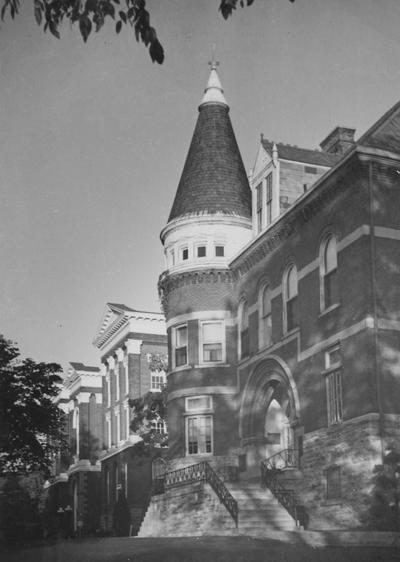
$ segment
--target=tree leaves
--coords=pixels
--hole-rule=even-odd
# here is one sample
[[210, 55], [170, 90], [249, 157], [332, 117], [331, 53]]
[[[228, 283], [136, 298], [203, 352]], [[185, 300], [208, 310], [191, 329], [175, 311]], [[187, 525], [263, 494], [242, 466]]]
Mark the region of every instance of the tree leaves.
[[86, 42], [91, 32], [92, 28], [92, 23], [88, 16], [84, 14], [80, 17], [79, 22], [79, 26], [80, 32], [84, 41], [85, 42]]
[[[120, 0], [33, 0], [34, 8], [34, 16], [37, 23], [45, 32], [49, 30], [52, 35], [59, 39], [62, 22], [66, 20], [73, 24], [77, 22], [82, 39], [86, 43], [93, 29], [98, 33], [108, 17], [116, 22], [115, 27], [116, 34], [120, 33], [123, 25], [130, 25], [134, 32], [137, 41], [143, 43], [148, 49], [152, 61], [162, 65], [165, 57], [164, 49], [157, 36], [156, 30], [150, 25], [150, 15], [146, 8], [146, 0], [125, 0], [125, 7], [120, 6]], [[255, 0], [218, 0], [220, 4], [219, 9], [225, 19], [232, 15], [238, 4], [242, 7], [252, 5]], [[0, 0], [2, 7], [0, 15], [2, 21], [5, 16], [8, 11], [12, 19], [19, 13], [20, 5], [20, 0]], [[116, 4], [119, 8], [116, 14]], [[296, 0], [288, 0], [292, 3]]]
[[30, 471], [37, 468], [46, 471], [51, 464], [55, 452], [64, 447], [63, 430], [64, 423], [62, 411], [58, 407], [54, 400], [60, 390], [57, 384], [61, 382], [59, 375], [61, 369], [59, 365], [51, 363], [37, 363], [30, 359], [20, 360], [17, 346], [0, 335], [0, 474], [15, 472]]

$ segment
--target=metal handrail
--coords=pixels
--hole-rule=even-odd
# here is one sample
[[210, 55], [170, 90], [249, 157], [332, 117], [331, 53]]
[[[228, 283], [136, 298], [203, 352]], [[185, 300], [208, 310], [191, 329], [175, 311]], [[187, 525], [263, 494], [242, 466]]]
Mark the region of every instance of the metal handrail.
[[299, 449], [291, 449], [287, 448], [289, 449], [284, 449], [262, 461], [266, 465], [269, 470], [279, 470], [289, 468], [299, 468]]
[[277, 475], [280, 470], [284, 468], [292, 468], [298, 466], [298, 450], [292, 449], [285, 449], [268, 458], [261, 461], [261, 484], [269, 488], [280, 504], [284, 507], [298, 524], [298, 508], [295, 496], [294, 490], [284, 488], [277, 478]]
[[[226, 487], [224, 483], [208, 462], [204, 461], [203, 462], [166, 473], [163, 478], [163, 490], [192, 482], [206, 482], [211, 486], [220, 501], [225, 507], [235, 522], [236, 528], [238, 525], [238, 506], [237, 502]], [[160, 489], [160, 481], [157, 488]]]

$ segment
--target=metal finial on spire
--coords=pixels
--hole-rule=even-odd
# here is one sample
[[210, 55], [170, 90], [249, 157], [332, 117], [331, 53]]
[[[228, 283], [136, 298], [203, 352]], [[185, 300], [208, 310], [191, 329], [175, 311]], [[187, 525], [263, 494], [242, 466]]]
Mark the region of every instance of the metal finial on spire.
[[211, 66], [211, 70], [216, 70], [220, 63], [216, 59], [216, 46], [215, 42], [212, 46], [211, 57], [211, 61], [210, 61], [207, 63]]

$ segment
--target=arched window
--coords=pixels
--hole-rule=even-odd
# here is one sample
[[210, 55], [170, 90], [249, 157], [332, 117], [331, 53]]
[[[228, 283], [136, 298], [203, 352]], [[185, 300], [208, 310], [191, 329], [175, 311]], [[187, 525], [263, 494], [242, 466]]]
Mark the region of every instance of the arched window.
[[240, 358], [248, 357], [249, 353], [249, 317], [248, 306], [247, 301], [243, 300], [241, 304], [239, 310], [239, 352]]
[[337, 284], [336, 280], [337, 266], [337, 254], [336, 241], [334, 236], [330, 234], [321, 245], [320, 258], [321, 291], [321, 309], [324, 310], [335, 304], [337, 301]]
[[284, 296], [284, 310], [286, 331], [289, 332], [298, 326], [298, 292], [297, 271], [296, 266], [293, 264], [288, 267], [285, 274], [283, 290]]
[[271, 305], [271, 291], [269, 285], [264, 285], [260, 291], [259, 306], [259, 347], [262, 348], [271, 344], [272, 338], [272, 328]]

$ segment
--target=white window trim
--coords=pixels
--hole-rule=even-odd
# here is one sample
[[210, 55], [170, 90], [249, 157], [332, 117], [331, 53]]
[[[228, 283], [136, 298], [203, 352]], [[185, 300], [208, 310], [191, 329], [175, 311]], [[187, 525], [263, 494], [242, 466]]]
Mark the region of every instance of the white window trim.
[[[178, 263], [185, 263], [189, 261], [191, 257], [190, 253], [189, 244], [185, 244], [180, 246], [179, 245], [179, 250]], [[184, 250], [188, 250], [188, 257], [187, 259], [183, 259], [183, 252]]]
[[[330, 353], [337, 351], [341, 352], [341, 346], [339, 341], [338, 343], [325, 350], [325, 370], [323, 374], [325, 378], [326, 395], [327, 413], [327, 420], [328, 426], [343, 423], [343, 370], [341, 356], [336, 362], [332, 363], [330, 361]], [[335, 411], [335, 420], [333, 418], [330, 406], [329, 378], [335, 376], [336, 372], [340, 377], [340, 398], [339, 396], [341, 415], [337, 417]]]
[[[213, 413], [213, 397], [210, 395], [193, 395], [195, 396], [190, 396], [185, 398], [185, 413], [189, 415], [195, 414], [212, 413]], [[203, 408], [196, 408], [190, 409], [189, 404], [190, 400], [195, 399], [204, 399], [202, 398], [208, 399], [210, 404], [209, 407]]]
[[336, 272], [338, 268], [337, 264], [338, 254], [338, 245], [336, 237], [333, 233], [328, 233], [321, 242], [319, 250], [319, 270], [320, 282], [319, 286], [320, 292], [320, 312], [322, 313], [336, 307], [338, 303], [336, 301], [327, 307], [325, 305], [325, 278], [326, 274], [325, 269], [325, 253], [326, 247], [330, 239], [333, 239], [335, 243], [336, 257]]
[[[289, 301], [287, 288], [288, 276], [292, 268], [295, 268], [296, 274], [296, 294], [291, 300], [296, 297], [298, 302], [299, 296], [299, 274], [297, 266], [294, 262], [290, 262], [285, 269], [282, 279], [282, 283], [283, 319], [283, 327], [284, 335], [291, 333], [298, 329], [298, 325], [294, 327], [289, 330], [288, 326], [287, 305]], [[299, 303], [297, 305], [299, 308]]]
[[150, 371], [150, 388], [151, 392], [161, 392], [162, 389], [160, 388], [153, 388], [153, 376], [158, 376], [162, 377], [163, 381], [163, 383], [161, 384], [165, 385], [166, 383], [166, 375], [165, 371]]
[[[214, 454], [214, 421], [212, 413], [191, 413], [186, 416], [185, 423], [185, 436], [186, 456], [191, 457], [202, 456], [200, 457], [206, 456], [210, 456]], [[205, 452], [189, 453], [189, 420], [192, 418], [210, 418], [211, 422], [211, 452]]]
[[[194, 256], [196, 260], [206, 260], [210, 257], [209, 254], [209, 246], [207, 240], [196, 240], [194, 247]], [[200, 247], [204, 247], [205, 249], [205, 256], [200, 257], [199, 255], [198, 257], [198, 248]]]
[[260, 289], [258, 297], [258, 310], [259, 314], [258, 321], [258, 348], [259, 350], [267, 348], [272, 345], [272, 333], [271, 336], [271, 341], [267, 344], [264, 343], [265, 339], [264, 328], [264, 320], [265, 316], [263, 314], [263, 298], [265, 290], [269, 288], [270, 296], [270, 304], [271, 312], [270, 310], [271, 324], [271, 331], [272, 329], [272, 295], [271, 284], [268, 282], [264, 282]]
[[[174, 369], [178, 369], [185, 368], [187, 367], [189, 363], [188, 350], [188, 324], [186, 323], [182, 323], [180, 324], [175, 326], [171, 328], [172, 332], [172, 364]], [[186, 351], [186, 363], [178, 366], [176, 364], [176, 338], [177, 332], [180, 328], [184, 328], [182, 327], [186, 327], [187, 332]]]
[[[214, 320], [204, 320], [200, 321], [199, 326], [199, 364], [202, 366], [210, 366], [222, 364], [226, 363], [226, 332], [225, 321], [220, 319]], [[215, 361], [205, 361], [203, 355], [203, 344], [208, 342], [203, 342], [203, 324], [216, 323], [221, 324], [221, 330], [222, 340], [221, 342], [222, 346], [222, 350], [221, 352], [222, 356], [221, 360]]]

